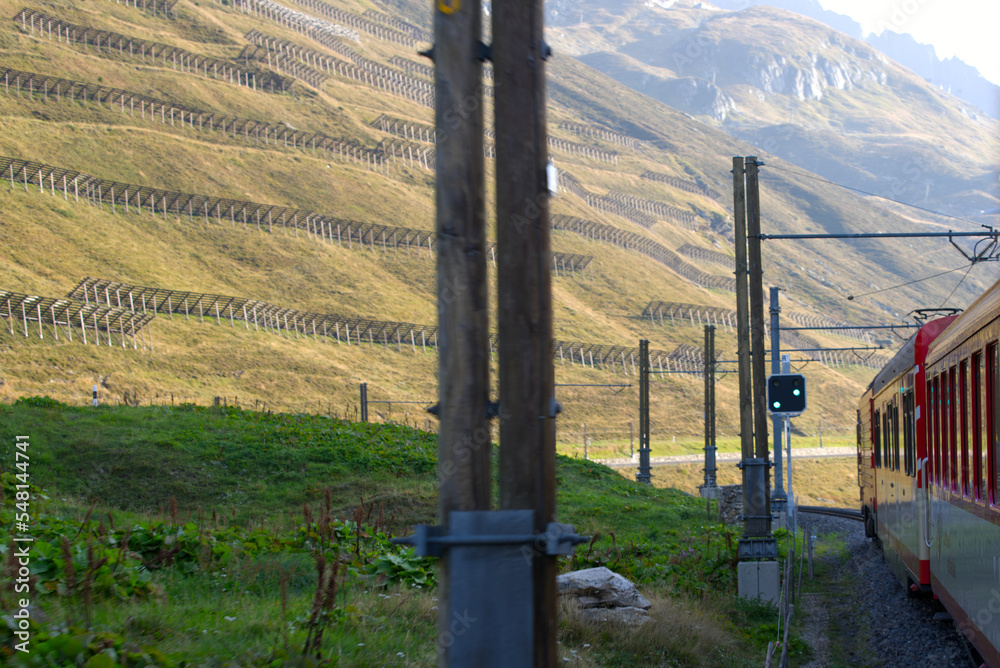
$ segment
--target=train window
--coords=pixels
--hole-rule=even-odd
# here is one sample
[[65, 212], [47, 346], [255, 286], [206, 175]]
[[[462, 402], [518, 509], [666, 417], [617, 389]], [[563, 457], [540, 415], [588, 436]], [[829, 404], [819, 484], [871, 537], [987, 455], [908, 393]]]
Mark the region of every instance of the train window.
[[915, 476], [916, 472], [916, 452], [915, 413], [914, 404], [915, 392], [911, 383], [909, 390], [904, 395], [904, 421], [903, 430], [906, 471], [907, 475]]
[[892, 401], [882, 407], [882, 461], [887, 469], [892, 470]]
[[940, 378], [936, 375], [929, 384], [931, 389], [929, 393], [929, 404], [930, 408], [929, 433], [928, 445], [933, 471], [933, 480], [939, 484], [941, 479], [940, 442]]
[[972, 355], [970, 368], [971, 374], [970, 382], [972, 395], [971, 414], [973, 424], [971, 429], [972, 441], [972, 479], [973, 493], [976, 499], [983, 500], [987, 497], [986, 490], [984, 486], [984, 464], [983, 438], [986, 425], [983, 397], [983, 384], [984, 377], [983, 370], [984, 362], [982, 352], [977, 352]]
[[990, 502], [995, 503], [999, 502], [998, 494], [1000, 494], [1000, 453], [997, 449], [1000, 442], [998, 438], [998, 424], [997, 415], [999, 406], [998, 401], [998, 364], [998, 350], [997, 343], [993, 342], [987, 348], [986, 385], [987, 433], [989, 434], [988, 447], [985, 448], [988, 461], [987, 469], [990, 473], [988, 495]]
[[883, 422], [884, 430], [884, 458], [887, 469], [894, 470], [893, 445], [893, 420], [892, 405], [890, 401], [884, 408]]
[[891, 442], [889, 434], [889, 407], [883, 404], [881, 428], [882, 432], [881, 441], [883, 450], [882, 455], [883, 467], [890, 470], [892, 463], [890, 455], [890, 447]]
[[947, 487], [949, 483], [949, 451], [948, 449], [949, 415], [948, 373], [946, 369], [941, 375], [940, 413], [941, 417], [940, 428], [940, 436], [941, 444], [940, 461], [941, 465], [940, 472], [941, 479], [939, 484], [943, 487]]
[[957, 368], [953, 366], [948, 370], [948, 446], [949, 460], [947, 466], [949, 486], [952, 491], [958, 491], [957, 448], [958, 386], [957, 379]]
[[969, 394], [968, 360], [961, 360], [959, 368], [959, 410], [960, 414], [959, 425], [959, 438], [956, 444], [959, 450], [960, 466], [960, 489], [963, 495], [970, 496], [969, 452], [971, 441], [970, 435], [971, 423], [969, 416], [971, 402]]
[[907, 476], [911, 475], [910, 460], [910, 417], [909, 392], [904, 388], [901, 394], [902, 398], [902, 420], [901, 429], [902, 433], [903, 465], [904, 471]]
[[882, 468], [881, 445], [880, 433], [881, 425], [880, 411], [876, 410], [874, 413], [874, 417], [872, 425], [872, 444], [875, 457], [875, 464], [876, 468]]
[[894, 470], [900, 470], [900, 435], [901, 427], [898, 398], [894, 398], [892, 404], [892, 421], [893, 443], [893, 452], [894, 462], [893, 466]]
[[892, 455], [893, 448], [892, 445], [893, 438], [892, 437], [893, 432], [892, 423], [892, 402], [885, 405], [885, 415], [881, 416], [885, 423], [885, 457], [886, 467], [891, 471], [896, 469], [895, 460]]

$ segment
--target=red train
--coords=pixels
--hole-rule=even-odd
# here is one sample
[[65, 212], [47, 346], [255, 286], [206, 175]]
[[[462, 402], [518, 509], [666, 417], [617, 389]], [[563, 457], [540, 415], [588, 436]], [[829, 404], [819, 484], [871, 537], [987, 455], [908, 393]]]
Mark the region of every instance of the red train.
[[1000, 668], [1000, 281], [960, 315], [927, 321], [875, 378], [859, 401], [857, 438], [860, 495], [866, 535], [880, 540], [885, 558], [904, 586], [913, 592], [930, 592], [939, 599], [991, 668]]

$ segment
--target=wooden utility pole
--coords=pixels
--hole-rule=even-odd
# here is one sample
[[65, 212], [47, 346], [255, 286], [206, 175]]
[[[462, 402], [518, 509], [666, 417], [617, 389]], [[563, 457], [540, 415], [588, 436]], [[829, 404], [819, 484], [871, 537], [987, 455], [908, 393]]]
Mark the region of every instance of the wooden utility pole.
[[[544, 41], [543, 0], [493, 3], [492, 27], [495, 94], [499, 371], [500, 408], [504, 416], [500, 424], [500, 503], [503, 510], [530, 509], [535, 513], [535, 530], [542, 533], [555, 518], [555, 419], [559, 408], [554, 396], [550, 226], [548, 205], [545, 61], [549, 54]], [[531, 558], [534, 587], [534, 667], [556, 666], [556, 558], [536, 551]]]
[[767, 375], [765, 371], [764, 306], [762, 275], [761, 241], [759, 237], [761, 231], [758, 177], [758, 163], [755, 156], [748, 156], [745, 161], [746, 178], [748, 270], [750, 317], [751, 360], [753, 383], [753, 400], [755, 459], [764, 460], [763, 473], [763, 488], [751, 490], [756, 499], [751, 510], [764, 519], [758, 522], [754, 535], [763, 536], [771, 534], [770, 486], [770, 469], [766, 464], [769, 457], [768, 426], [769, 414], [767, 410], [766, 393]]
[[740, 431], [742, 448], [743, 512], [744, 533], [739, 542], [738, 589], [740, 595], [753, 599], [759, 597], [772, 601], [778, 600], [778, 572], [776, 539], [770, 534], [770, 496], [767, 481], [768, 449], [766, 437], [766, 403], [764, 397], [767, 382], [763, 370], [763, 294], [761, 280], [757, 163], [754, 157], [734, 157], [733, 162], [735, 247], [736, 264], [737, 320], [740, 420]]
[[[754, 458], [753, 440], [753, 411], [750, 354], [749, 308], [747, 279], [748, 273], [748, 264], [746, 240], [746, 198], [744, 157], [733, 157], [735, 259], [735, 274], [737, 313], [737, 330], [741, 452], [744, 460]], [[743, 470], [744, 496], [746, 496], [746, 469]]]
[[[437, 3], [434, 13], [435, 115], [438, 138], [436, 146], [436, 213], [439, 374], [439, 519], [447, 532], [450, 511], [489, 510], [491, 499], [490, 432], [486, 414], [489, 388], [489, 358], [483, 131], [480, 47], [481, 46], [481, 2]], [[450, 556], [446, 551], [439, 565], [439, 634], [448, 633], [451, 617]], [[449, 643], [439, 643], [439, 666], [449, 666]]]

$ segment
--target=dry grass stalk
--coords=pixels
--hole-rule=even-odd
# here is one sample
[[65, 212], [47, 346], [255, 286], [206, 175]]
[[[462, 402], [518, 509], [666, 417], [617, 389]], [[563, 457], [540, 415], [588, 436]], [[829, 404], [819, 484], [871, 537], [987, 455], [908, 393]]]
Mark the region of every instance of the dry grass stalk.
[[88, 563], [89, 567], [85, 573], [81, 586], [81, 592], [83, 605], [84, 617], [88, 628], [92, 621], [93, 595], [92, 587], [94, 574], [108, 562], [107, 557], [103, 557], [95, 562], [93, 544], [88, 542], [87, 555]]
[[65, 582], [67, 590], [69, 596], [73, 596], [75, 592], [77, 584], [77, 576], [73, 560], [69, 541], [63, 537], [61, 540], [61, 549], [64, 562]]
[[307, 636], [303, 651], [303, 656], [307, 656], [314, 652], [317, 659], [321, 658], [322, 637], [329, 617], [329, 613], [333, 610], [338, 588], [338, 579], [340, 562], [339, 555], [329, 567], [323, 554], [319, 553], [316, 557], [317, 585], [312, 604], [310, 618], [307, 624]]
[[78, 530], [71, 540], [75, 542], [76, 538], [82, 533], [88, 523], [97, 504], [97, 500], [93, 501], [86, 514]]

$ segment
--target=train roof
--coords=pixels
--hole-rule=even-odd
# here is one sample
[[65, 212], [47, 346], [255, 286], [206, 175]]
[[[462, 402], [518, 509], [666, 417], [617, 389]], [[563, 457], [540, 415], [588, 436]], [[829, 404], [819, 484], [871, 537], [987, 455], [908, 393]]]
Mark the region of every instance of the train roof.
[[943, 334], [936, 339], [931, 346], [927, 356], [928, 364], [936, 361], [952, 350], [963, 341], [979, 331], [1000, 314], [1000, 282], [999, 280], [961, 314], [955, 317], [954, 321]]
[[903, 346], [890, 361], [873, 379], [866, 389], [866, 393], [872, 391], [877, 394], [890, 382], [913, 369], [915, 365], [924, 363], [930, 346], [951, 324], [958, 316], [949, 316], [930, 321], [921, 326], [917, 331]]

